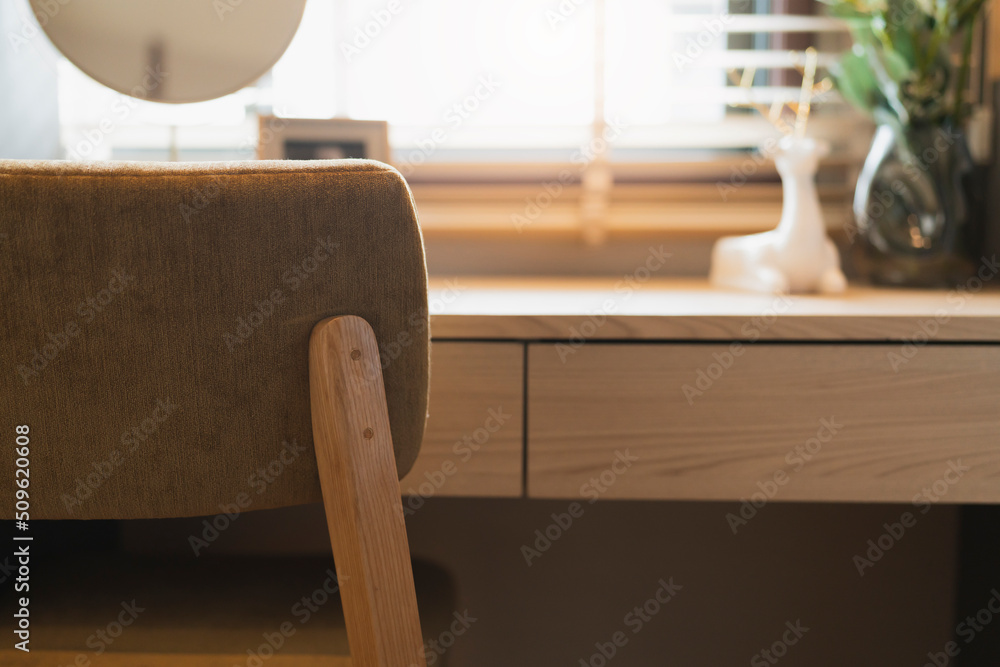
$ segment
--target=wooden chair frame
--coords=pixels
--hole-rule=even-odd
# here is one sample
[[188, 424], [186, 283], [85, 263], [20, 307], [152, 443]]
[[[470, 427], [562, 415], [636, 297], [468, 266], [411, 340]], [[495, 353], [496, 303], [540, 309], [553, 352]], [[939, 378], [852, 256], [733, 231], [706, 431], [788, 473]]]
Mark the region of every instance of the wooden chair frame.
[[359, 667], [426, 667], [407, 538], [376, 338], [369, 324], [358, 316], [329, 317], [314, 328], [309, 344], [310, 392], [314, 440], [326, 513], [343, 605], [352, 663]]
[[[356, 315], [324, 319], [312, 331], [309, 346], [310, 398], [314, 441], [325, 508], [343, 606], [351, 656], [275, 655], [268, 660], [268, 667], [426, 667], [402, 505], [376, 337], [369, 323]], [[101, 665], [124, 667], [227, 667], [245, 660], [247, 655], [110, 653], [101, 656]], [[0, 662], [35, 667], [75, 663], [78, 653], [70, 651], [34, 651], [30, 653], [0, 649]]]

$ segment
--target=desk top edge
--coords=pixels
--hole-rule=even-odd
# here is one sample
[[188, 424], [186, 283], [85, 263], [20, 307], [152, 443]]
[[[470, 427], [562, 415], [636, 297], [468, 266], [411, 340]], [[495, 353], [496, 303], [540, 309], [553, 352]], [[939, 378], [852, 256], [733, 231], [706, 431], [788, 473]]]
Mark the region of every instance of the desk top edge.
[[652, 279], [645, 282], [626, 278], [457, 278], [434, 278], [430, 282], [431, 333], [435, 339], [567, 340], [577, 338], [600, 340], [661, 340], [908, 341], [920, 344], [931, 342], [1000, 342], [1000, 288], [971, 286], [950, 290], [926, 290], [853, 286], [841, 295], [770, 295], [712, 288], [704, 279]]

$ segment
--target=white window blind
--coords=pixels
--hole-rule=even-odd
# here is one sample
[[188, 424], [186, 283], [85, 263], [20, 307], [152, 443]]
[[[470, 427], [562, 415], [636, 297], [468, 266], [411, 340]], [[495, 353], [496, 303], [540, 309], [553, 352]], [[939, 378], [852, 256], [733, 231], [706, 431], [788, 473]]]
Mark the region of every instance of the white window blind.
[[[797, 86], [770, 84], [769, 73], [796, 64], [789, 50], [768, 46], [776, 34], [803, 33], [821, 49], [821, 67], [847, 45], [844, 24], [827, 17], [774, 15], [754, 7], [768, 4], [747, 0], [493, 0], [471, 3], [464, 0], [309, 0], [302, 26], [290, 49], [269, 75], [248, 90], [215, 103], [156, 111], [159, 105], [138, 103], [123, 126], [232, 126], [236, 117], [261, 107], [296, 117], [339, 116], [390, 121], [394, 147], [405, 151], [438, 127], [452, 128], [446, 148], [520, 151], [549, 148], [571, 149], [589, 138], [600, 115], [623, 129], [617, 145], [647, 149], [747, 148], [769, 132], [767, 121], [726, 105], [748, 101], [748, 94], [728, 81], [727, 68], [753, 66], [760, 70], [751, 98], [762, 103], [799, 98]], [[85, 126], [108, 112], [114, 96], [68, 66], [62, 70], [65, 126]], [[833, 109], [841, 116], [847, 109], [834, 92], [814, 111], [820, 120]]]
[[[254, 86], [220, 100], [181, 107], [123, 100], [65, 64], [60, 69], [63, 141], [70, 158], [222, 159], [251, 156], [258, 112], [301, 117], [337, 116], [388, 120], [395, 161], [412, 183], [426, 224], [446, 228], [474, 225], [510, 231], [521, 209], [529, 210], [542, 185], [559, 182], [560, 194], [517, 233], [527, 229], [711, 227], [712, 216], [721, 215], [720, 185], [734, 178], [753, 182], [732, 195], [747, 199], [749, 229], [763, 224], [778, 207], [773, 169], [746, 153], [778, 132], [756, 112], [732, 104], [798, 99], [790, 43], [816, 45], [822, 70], [850, 42], [843, 23], [824, 16], [784, 14], [768, 0], [309, 0], [300, 31], [282, 60]], [[815, 103], [809, 133], [829, 140], [834, 149], [822, 187], [829, 200], [842, 204], [847, 182], [868, 145], [868, 124], [833, 91]], [[750, 93], [729, 82], [728, 68], [757, 67], [755, 85]], [[94, 132], [110, 116], [115, 128], [99, 136]]]

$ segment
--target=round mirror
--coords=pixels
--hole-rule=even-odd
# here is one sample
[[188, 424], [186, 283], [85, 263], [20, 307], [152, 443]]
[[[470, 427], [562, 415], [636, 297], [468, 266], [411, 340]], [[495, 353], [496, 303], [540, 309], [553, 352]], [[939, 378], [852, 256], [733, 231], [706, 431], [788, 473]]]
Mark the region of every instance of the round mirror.
[[97, 81], [121, 93], [152, 101], [178, 103], [205, 101], [232, 93], [256, 80], [278, 60], [291, 42], [301, 20], [306, 0], [74, 0], [70, 2], [54, 2], [50, 0], [30, 0], [32, 8], [53, 44], [74, 64]]

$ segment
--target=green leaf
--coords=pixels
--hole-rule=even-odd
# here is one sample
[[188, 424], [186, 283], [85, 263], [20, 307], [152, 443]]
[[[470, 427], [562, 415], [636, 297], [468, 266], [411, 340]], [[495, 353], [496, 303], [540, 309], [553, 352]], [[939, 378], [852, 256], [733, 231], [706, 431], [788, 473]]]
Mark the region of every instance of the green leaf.
[[[886, 72], [895, 82], [900, 83], [906, 81], [911, 75], [913, 71], [915, 63], [912, 63], [900, 50], [894, 50], [884, 49], [878, 54], [883, 63]], [[912, 49], [912, 42], [908, 42], [910, 56], [916, 52]]]
[[864, 111], [874, 114], [876, 109], [888, 108], [889, 106], [869, 63], [863, 52], [859, 54], [853, 50], [844, 54], [839, 61], [830, 70], [838, 89], [847, 101]]

